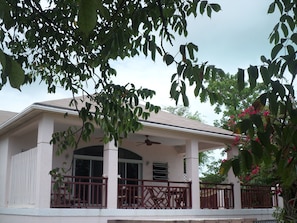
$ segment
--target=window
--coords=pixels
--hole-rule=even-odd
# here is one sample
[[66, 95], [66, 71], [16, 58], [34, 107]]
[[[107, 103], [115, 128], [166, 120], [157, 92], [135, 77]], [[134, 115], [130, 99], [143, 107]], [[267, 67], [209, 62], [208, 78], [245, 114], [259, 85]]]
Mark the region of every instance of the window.
[[153, 180], [168, 180], [168, 163], [166, 163], [154, 162], [153, 165]]

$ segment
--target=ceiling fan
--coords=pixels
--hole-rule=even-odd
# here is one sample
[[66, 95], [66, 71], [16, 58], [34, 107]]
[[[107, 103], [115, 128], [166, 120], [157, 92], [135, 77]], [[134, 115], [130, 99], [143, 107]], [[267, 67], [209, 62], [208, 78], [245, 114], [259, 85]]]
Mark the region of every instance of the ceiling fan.
[[145, 140], [142, 144], [147, 144], [145, 145], [150, 146], [154, 144], [161, 144], [161, 142], [154, 141], [150, 140], [148, 135], [146, 135], [146, 139]]

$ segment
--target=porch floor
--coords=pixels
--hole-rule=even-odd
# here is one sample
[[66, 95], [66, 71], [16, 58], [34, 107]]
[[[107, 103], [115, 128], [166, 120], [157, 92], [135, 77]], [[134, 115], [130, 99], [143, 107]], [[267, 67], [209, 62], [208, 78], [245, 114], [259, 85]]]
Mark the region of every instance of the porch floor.
[[253, 223], [257, 220], [255, 219], [222, 219], [224, 220], [216, 219], [212, 219], [210, 220], [177, 220], [165, 221], [159, 220], [153, 221], [149, 220], [109, 220], [108, 223], [146, 223], [150, 222], [157, 223]]

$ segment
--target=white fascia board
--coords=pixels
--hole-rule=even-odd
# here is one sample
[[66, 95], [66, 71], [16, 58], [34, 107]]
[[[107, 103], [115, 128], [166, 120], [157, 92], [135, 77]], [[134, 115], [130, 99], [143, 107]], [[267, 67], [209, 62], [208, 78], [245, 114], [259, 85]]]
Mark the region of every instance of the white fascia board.
[[60, 108], [52, 106], [48, 106], [37, 104], [32, 104], [32, 105], [28, 107], [21, 112], [9, 119], [0, 125], [0, 134], [2, 130], [6, 128], [20, 120], [34, 111], [38, 110], [47, 112], [62, 113], [67, 113], [73, 115], [77, 115], [77, 113], [75, 110]]
[[191, 129], [184, 127], [172, 126], [164, 124], [161, 124], [144, 121], [140, 121], [143, 125], [144, 126], [156, 128], [160, 128], [168, 130], [176, 131], [194, 134], [198, 134], [202, 136], [214, 137], [223, 139], [228, 140], [234, 140], [235, 135], [231, 134], [218, 133], [207, 131], [199, 130], [195, 129]]

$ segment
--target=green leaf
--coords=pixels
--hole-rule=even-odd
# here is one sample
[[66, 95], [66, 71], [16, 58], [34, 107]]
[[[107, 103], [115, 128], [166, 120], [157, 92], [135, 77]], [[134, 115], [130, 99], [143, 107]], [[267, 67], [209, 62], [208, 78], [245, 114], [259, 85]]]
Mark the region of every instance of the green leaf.
[[264, 132], [258, 132], [257, 134], [260, 141], [262, 145], [265, 145], [263, 146], [268, 147], [270, 144], [270, 132], [268, 131]]
[[253, 123], [257, 126], [258, 130], [262, 130], [263, 128], [263, 122], [261, 116], [257, 114], [253, 114], [252, 116], [251, 114], [251, 119]]
[[258, 68], [255, 66], [250, 66], [247, 71], [248, 71], [249, 77], [249, 81], [251, 89], [255, 88], [256, 86], [256, 82], [258, 78], [259, 74], [258, 73]]
[[289, 84], [285, 84], [284, 86], [286, 87], [289, 92], [290, 95], [294, 98], [295, 97], [294, 88], [293, 86]]
[[261, 145], [257, 142], [253, 140], [251, 142], [251, 150], [254, 156], [257, 163], [259, 163], [261, 161], [263, 154], [263, 149]]
[[239, 68], [238, 70], [237, 77], [238, 89], [239, 91], [243, 90], [245, 85], [244, 82], [244, 70]]
[[164, 59], [167, 66], [173, 63], [174, 61], [174, 57], [173, 56], [169, 54], [165, 54], [163, 59]]
[[97, 21], [97, 11], [98, 1], [96, 0], [80, 0], [79, 4], [78, 19], [78, 24], [79, 30], [87, 36], [92, 32], [96, 25]]
[[6, 29], [8, 30], [15, 25], [16, 21], [16, 20], [13, 19], [10, 12], [12, 10], [10, 5], [7, 4], [7, 1], [3, 0], [0, 0], [0, 17], [2, 20], [2, 24], [4, 24]]
[[267, 59], [263, 54], [260, 58], [263, 63], [267, 62]]
[[274, 59], [283, 47], [283, 44], [279, 43], [280, 44], [275, 45], [272, 50], [271, 53], [271, 58]]
[[172, 83], [170, 91], [170, 95], [172, 99], [173, 97], [175, 99], [177, 95], [177, 90], [176, 90], [178, 86], [178, 82], [176, 81], [172, 82]]
[[183, 105], [186, 107], [190, 106], [189, 105], [189, 101], [187, 96], [185, 92], [182, 93]]
[[252, 123], [250, 119], [243, 119], [240, 123], [239, 121], [239, 126], [242, 133], [246, 132], [247, 131], [251, 128], [252, 128]]
[[272, 87], [274, 91], [279, 93], [279, 96], [283, 99], [285, 96], [285, 89], [283, 85], [278, 81], [274, 81], [270, 84], [272, 84]]
[[264, 66], [261, 66], [260, 69], [261, 76], [264, 82], [264, 83], [266, 86], [270, 84], [271, 80], [271, 76], [268, 71], [268, 68]]
[[283, 30], [284, 37], [287, 37], [288, 35], [288, 29], [285, 23], [282, 23], [281, 26], [282, 32]]
[[288, 24], [289, 24], [291, 31], [294, 31], [295, 25], [295, 21], [291, 16], [287, 15], [286, 18]]
[[270, 13], [270, 14], [274, 12], [275, 8], [275, 2], [274, 2], [270, 4], [268, 9], [268, 13]]
[[211, 8], [216, 12], [217, 12], [221, 10], [221, 6], [218, 4], [213, 3], [209, 5], [212, 7]]
[[2, 71], [4, 71], [6, 66], [6, 59], [5, 55], [1, 49], [0, 52], [0, 63], [2, 66]]
[[188, 54], [189, 52], [190, 59], [194, 60], [195, 59], [194, 55], [194, 51], [198, 52], [198, 46], [192, 43], [188, 43], [190, 44], [187, 44]]
[[207, 1], [201, 1], [200, 6], [200, 14], [202, 15], [204, 13], [207, 3]]
[[226, 160], [223, 162], [222, 163], [220, 167], [220, 170], [219, 171], [220, 175], [224, 175], [228, 173], [228, 172], [232, 166], [232, 160]]
[[296, 45], [297, 43], [297, 33], [293, 33], [291, 36], [292, 43], [293, 41]]
[[181, 54], [183, 57], [184, 59], [186, 56], [185, 45], [180, 45], [180, 49], [179, 50]]
[[210, 6], [208, 4], [207, 9], [207, 13], [208, 17], [211, 17], [212, 10]]
[[268, 95], [269, 101], [269, 108], [270, 112], [274, 115], [277, 115], [278, 111], [278, 108], [277, 95], [273, 93], [271, 93]]
[[246, 150], [241, 150], [240, 155], [241, 166], [242, 166], [244, 170], [250, 170], [252, 166], [253, 161], [252, 156], [250, 152]]
[[10, 83], [11, 87], [15, 88], [20, 90], [20, 86], [24, 83], [25, 78], [25, 74], [23, 69], [22, 69], [21, 65], [14, 60], [8, 56], [6, 56], [6, 62], [7, 60], [5, 72], [8, 76]]
[[239, 176], [241, 171], [240, 170], [240, 162], [238, 158], [236, 158], [232, 160], [231, 164], [233, 171], [233, 172], [235, 176]]
[[179, 63], [177, 67], [177, 72], [178, 76], [181, 76], [183, 73], [185, 66], [184, 64]]

